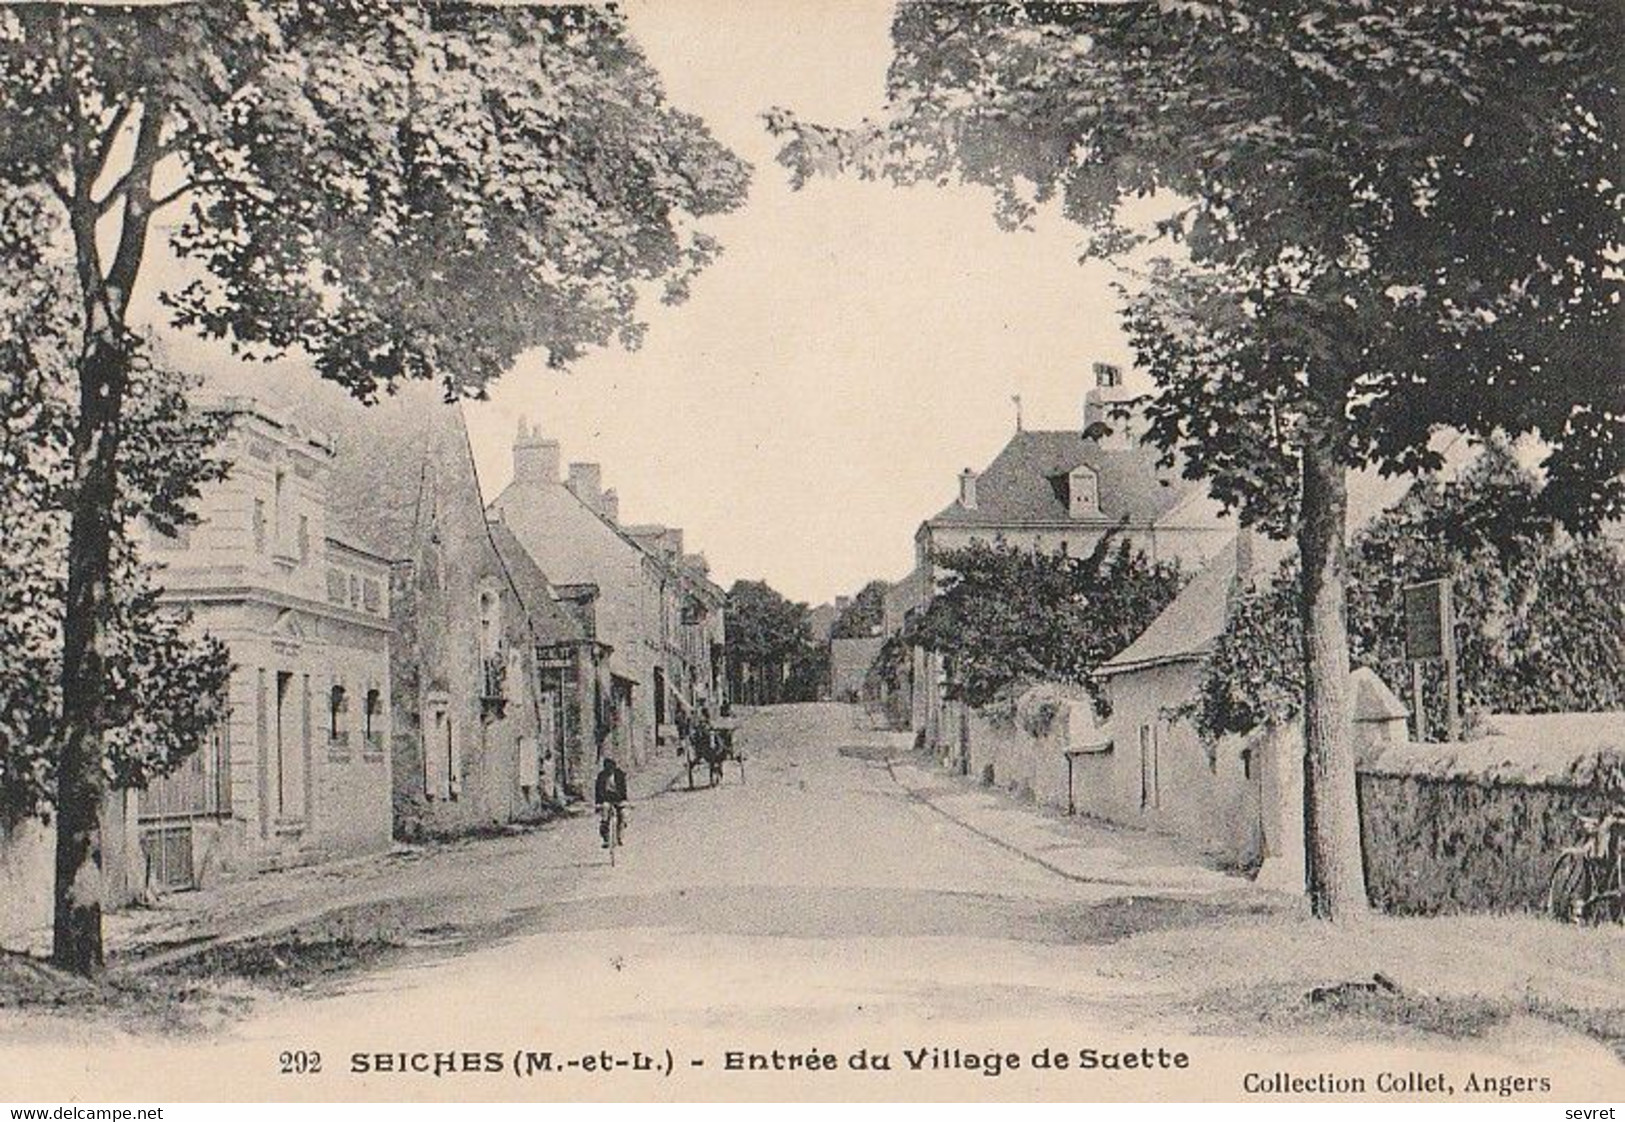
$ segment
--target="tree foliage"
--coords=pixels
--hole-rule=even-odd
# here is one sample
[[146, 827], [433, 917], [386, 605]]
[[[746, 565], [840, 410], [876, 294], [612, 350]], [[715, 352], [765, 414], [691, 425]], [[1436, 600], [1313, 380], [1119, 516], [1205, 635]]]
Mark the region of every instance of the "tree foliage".
[[827, 674], [827, 648], [813, 639], [809, 605], [789, 600], [765, 581], [737, 580], [728, 592], [725, 608], [726, 642], [733, 696], [738, 700], [768, 704], [815, 699]]
[[926, 611], [910, 620], [903, 634], [908, 643], [944, 655], [948, 670], [945, 696], [976, 706], [988, 705], [1023, 684], [1044, 681], [1070, 682], [1092, 687], [1092, 671], [1128, 646], [1176, 596], [1182, 582], [1176, 565], [1153, 562], [1128, 539], [1108, 533], [1085, 558], [1018, 548], [1000, 540], [990, 544], [979, 541], [937, 554], [932, 563], [947, 571]]
[[[6, 529], [5, 549], [0, 552], [0, 818], [49, 813], [56, 795], [54, 733], [60, 712], [62, 633], [66, 588], [68, 517], [74, 484], [70, 448], [75, 422], [71, 344], [80, 333], [70, 277], [26, 258], [40, 241], [28, 231], [53, 219], [37, 198], [11, 198], [0, 220], [9, 234], [0, 245], [0, 259], [24, 281], [0, 294], [0, 522]], [[111, 693], [105, 744], [105, 768], [115, 786], [142, 786], [194, 753], [220, 714], [228, 663], [223, 645], [189, 631], [185, 614], [159, 605], [155, 573], [137, 554], [144, 528], [171, 535], [194, 521], [189, 506], [201, 486], [222, 476], [224, 465], [213, 453], [220, 425], [189, 407], [187, 379], [146, 359], [139, 354], [119, 462], [124, 480], [104, 624], [109, 638]]]
[[[910, 183], [963, 181], [993, 188], [1001, 221], [1017, 226], [1053, 202], [1086, 230], [1089, 255], [1144, 250], [1152, 264], [1122, 285], [1122, 312], [1139, 362], [1157, 382], [1148, 439], [1250, 523], [1296, 537], [1303, 570], [1298, 601], [1304, 698], [1306, 868], [1314, 913], [1333, 918], [1365, 909], [1354, 769], [1345, 594], [1347, 472], [1357, 466], [1409, 473], [1438, 467], [1435, 437], [1446, 428], [1481, 437], [1538, 432], [1547, 448], [1542, 506], [1575, 529], [1592, 530], [1625, 508], [1625, 383], [1618, 378], [1625, 190], [1619, 179], [1618, 71], [1625, 61], [1625, 17], [1618, 5], [1584, 0], [1491, 0], [1470, 4], [1422, 4], [1402, 0], [1160, 0], [1156, 2], [905, 4], [897, 11], [886, 117], [851, 131], [808, 124], [781, 110], [768, 115], [795, 180], [839, 169]], [[1154, 223], [1123, 203], [1150, 196], [1168, 212]]]
[[[1625, 707], [1625, 609], [1618, 591], [1625, 586], [1625, 559], [1617, 542], [1570, 537], [1543, 512], [1538, 481], [1501, 446], [1489, 448], [1456, 482], [1420, 479], [1400, 503], [1357, 532], [1350, 548], [1350, 634], [1354, 658], [1402, 693], [1411, 676], [1404, 658], [1404, 586], [1445, 576], [1452, 583], [1461, 695], [1469, 735], [1482, 714], [1614, 710]], [[1291, 559], [1235, 606], [1204, 674], [1197, 724], [1209, 738], [1291, 720], [1301, 709], [1302, 681], [1296, 618], [1290, 607], [1297, 594], [1297, 565]], [[1445, 728], [1442, 670], [1429, 664], [1424, 682], [1430, 734], [1437, 740]]]
[[[748, 171], [693, 118], [667, 105], [658, 79], [610, 9], [543, 5], [432, 4], [394, 0], [234, 0], [131, 8], [33, 6], [5, 11], [0, 29], [0, 120], [11, 143], [3, 177], [13, 183], [95, 193], [102, 214], [117, 214], [153, 170], [151, 205], [172, 201], [184, 211], [172, 243], [204, 275], [163, 293], [180, 323], [264, 353], [299, 346], [329, 375], [367, 399], [397, 377], [439, 378], [452, 393], [478, 393], [521, 353], [540, 346], [556, 366], [616, 337], [637, 341], [637, 287], [659, 281], [673, 300], [718, 248], [692, 221], [739, 203]], [[154, 134], [150, 150], [139, 146], [140, 129]]]
[[[62, 232], [30, 253], [44, 268], [66, 259], [81, 317], [73, 348], [78, 408], [69, 445], [75, 487], [69, 519], [57, 745], [57, 906], [53, 958], [84, 974], [101, 968], [99, 809], [106, 782], [105, 734], [118, 719], [118, 651], [110, 619], [123, 489], [121, 442], [131, 437], [141, 333], [130, 318], [137, 285], [151, 283], [149, 238], [174, 215], [168, 247], [183, 263], [156, 292], [177, 326], [227, 341], [249, 357], [302, 350], [322, 374], [369, 401], [401, 379], [435, 379], [449, 397], [478, 396], [523, 353], [540, 349], [555, 367], [615, 338], [637, 343], [639, 290], [658, 284], [673, 301], [718, 248], [694, 223], [742, 200], [748, 170], [694, 118], [673, 109], [614, 9], [402, 0], [201, 0], [157, 5], [38, 4], [0, 8], [0, 204], [18, 196], [55, 198]], [[26, 289], [33, 279], [11, 272], [0, 284]]]
[[[1625, 27], [1618, 4], [1508, 0], [1462, 5], [1316, 0], [1165, 3], [902, 5], [895, 21], [888, 117], [858, 130], [825, 129], [776, 110], [768, 121], [787, 140], [781, 155], [797, 179], [840, 168], [910, 183], [961, 180], [994, 188], [1002, 221], [1019, 225], [1052, 200], [1087, 231], [1090, 252], [1113, 254], [1160, 239], [1169, 252], [1124, 289], [1126, 319], [1140, 361], [1158, 381], [1151, 437], [1252, 519], [1283, 532], [1295, 511], [1296, 459], [1306, 426], [1327, 433], [1339, 462], [1414, 471], [1438, 466], [1431, 437], [1440, 426], [1485, 435], [1538, 431], [1549, 446], [1543, 506], [1585, 528], [1621, 511], [1625, 393], [1617, 368], [1622, 277], [1611, 256], [1622, 239], [1617, 100]], [[1149, 228], [1119, 203], [1159, 192], [1169, 213]]]
[[866, 584], [853, 598], [843, 613], [836, 619], [831, 632], [831, 638], [866, 638], [878, 634], [883, 622], [885, 597], [889, 584], [882, 580], [873, 580]]

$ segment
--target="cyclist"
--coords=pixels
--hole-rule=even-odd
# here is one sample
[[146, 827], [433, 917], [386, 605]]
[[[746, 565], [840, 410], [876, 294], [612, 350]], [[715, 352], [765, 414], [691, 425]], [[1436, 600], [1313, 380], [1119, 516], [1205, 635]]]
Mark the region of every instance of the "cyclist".
[[595, 803], [600, 810], [600, 832], [603, 848], [609, 848], [609, 815], [611, 811], [617, 816], [619, 829], [623, 832], [625, 823], [623, 808], [627, 798], [627, 781], [625, 772], [618, 766], [613, 758], [605, 756], [595, 784]]

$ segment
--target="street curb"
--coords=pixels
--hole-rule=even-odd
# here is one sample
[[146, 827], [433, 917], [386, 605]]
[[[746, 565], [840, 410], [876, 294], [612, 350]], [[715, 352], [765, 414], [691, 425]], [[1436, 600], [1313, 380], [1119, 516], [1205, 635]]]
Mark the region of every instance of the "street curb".
[[[1207, 890], [1178, 888], [1150, 889], [1146, 882], [1086, 876], [1065, 869], [947, 810], [899, 778], [894, 765], [905, 757], [892, 757], [884, 762], [889, 776], [910, 798], [978, 837], [1072, 883], [1135, 889], [1134, 895], [1153, 895], [1159, 892], [1202, 892]], [[1250, 881], [1237, 881], [1233, 887], [1238, 890], [1256, 886]]]

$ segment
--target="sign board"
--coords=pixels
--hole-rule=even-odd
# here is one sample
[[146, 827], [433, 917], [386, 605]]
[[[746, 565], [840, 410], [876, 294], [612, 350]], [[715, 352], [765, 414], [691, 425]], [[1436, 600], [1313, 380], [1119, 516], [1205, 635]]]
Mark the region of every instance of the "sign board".
[[1446, 580], [1435, 580], [1405, 587], [1403, 591], [1405, 627], [1405, 653], [1408, 661], [1453, 660], [1451, 597], [1449, 585]]
[[548, 647], [537, 648], [536, 657], [536, 662], [538, 669], [571, 669], [575, 664], [575, 654], [570, 648]]

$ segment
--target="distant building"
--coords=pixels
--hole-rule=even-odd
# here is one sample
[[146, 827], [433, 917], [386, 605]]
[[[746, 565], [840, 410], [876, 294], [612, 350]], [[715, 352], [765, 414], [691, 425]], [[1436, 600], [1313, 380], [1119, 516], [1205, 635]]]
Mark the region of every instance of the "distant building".
[[862, 637], [858, 638], [838, 638], [830, 641], [830, 697], [838, 701], [856, 701], [862, 696], [865, 680], [885, 640], [880, 637]]
[[621, 526], [616, 492], [603, 489], [601, 467], [577, 462], [561, 478], [559, 442], [522, 423], [513, 447], [514, 479], [490, 505], [490, 513], [508, 527], [525, 551], [574, 603], [578, 618], [591, 619], [591, 635], [603, 650], [599, 673], [600, 749], [637, 764], [651, 759], [661, 739], [674, 733], [679, 713], [703, 703], [718, 704], [722, 695], [723, 593], [708, 578], [703, 557], [685, 552], [682, 530], [663, 526]]
[[[1132, 542], [1154, 561], [1177, 561], [1188, 573], [1197, 570], [1230, 541], [1236, 526], [1202, 485], [1183, 479], [1176, 469], [1159, 464], [1160, 452], [1140, 442], [1142, 423], [1129, 407], [1131, 398], [1116, 367], [1096, 363], [1094, 387], [1086, 394], [1080, 430], [1018, 431], [983, 472], [961, 471], [957, 498], [917, 528], [915, 571], [887, 594], [885, 634], [897, 634], [910, 614], [924, 610], [934, 595], [939, 571], [932, 558], [979, 541], [1082, 557], [1110, 532]], [[943, 668], [940, 657], [915, 649], [911, 662], [912, 701], [911, 727], [924, 731], [927, 743], [938, 744], [941, 734]]]
[[569, 603], [559, 603], [559, 594], [507, 526], [496, 520], [490, 525], [493, 540], [519, 595], [530, 624], [541, 708], [538, 714], [539, 767], [542, 774], [555, 775], [568, 798], [589, 798], [597, 752], [598, 666], [604, 652]]

